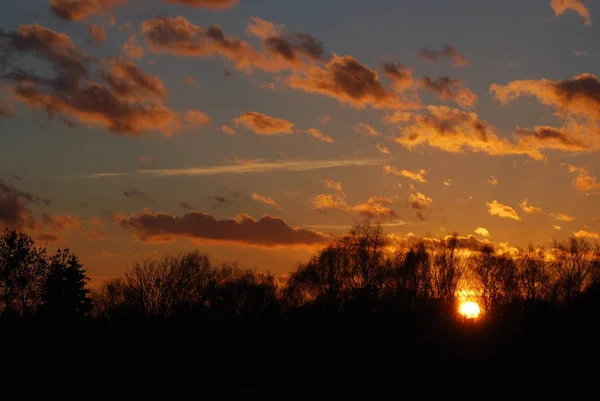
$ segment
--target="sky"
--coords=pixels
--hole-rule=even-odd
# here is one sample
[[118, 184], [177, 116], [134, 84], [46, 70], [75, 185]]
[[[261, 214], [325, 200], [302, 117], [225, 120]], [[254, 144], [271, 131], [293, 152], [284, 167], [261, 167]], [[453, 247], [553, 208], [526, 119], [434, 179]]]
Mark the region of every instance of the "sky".
[[452, 233], [503, 246], [544, 245], [573, 236], [595, 240], [600, 239], [599, 182], [600, 116], [600, 30], [600, 2], [591, 0], [453, 0], [288, 0], [29, 0], [3, 2], [0, 22], [0, 228], [18, 229], [32, 236], [37, 244], [52, 249], [67, 247], [79, 256], [95, 285], [124, 272], [135, 261], [199, 248], [218, 262], [238, 260], [240, 267], [282, 274], [291, 271], [354, 224], [366, 219], [380, 223], [395, 239], [409, 236], [442, 238]]

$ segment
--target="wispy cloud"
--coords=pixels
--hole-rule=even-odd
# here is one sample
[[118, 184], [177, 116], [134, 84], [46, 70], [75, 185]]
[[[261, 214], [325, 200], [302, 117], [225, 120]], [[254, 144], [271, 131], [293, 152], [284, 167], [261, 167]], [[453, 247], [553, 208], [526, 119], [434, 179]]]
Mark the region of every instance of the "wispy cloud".
[[275, 171], [284, 171], [297, 172], [318, 170], [339, 167], [360, 167], [379, 166], [383, 165], [386, 161], [381, 159], [374, 159], [350, 159], [328, 160], [308, 160], [264, 162], [259, 162], [247, 164], [237, 164], [219, 165], [187, 168], [157, 169], [142, 169], [129, 172], [118, 172], [96, 173], [80, 176], [82, 178], [103, 178], [142, 175], [162, 177], [173, 176], [214, 176], [224, 174], [247, 174], [268, 172]]

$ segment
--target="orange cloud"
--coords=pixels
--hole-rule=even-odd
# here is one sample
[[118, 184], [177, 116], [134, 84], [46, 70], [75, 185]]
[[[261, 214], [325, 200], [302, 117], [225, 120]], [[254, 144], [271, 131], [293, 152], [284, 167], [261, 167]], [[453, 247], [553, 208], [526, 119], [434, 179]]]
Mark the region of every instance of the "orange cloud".
[[493, 186], [495, 186], [499, 184], [499, 181], [494, 177], [493, 177], [489, 179], [488, 178], [487, 183]]
[[237, 118], [233, 120], [235, 125], [239, 126], [242, 125], [259, 135], [269, 135], [290, 134], [294, 133], [292, 129], [295, 124], [283, 119], [279, 119], [257, 112], [244, 112]]
[[392, 83], [392, 87], [395, 91], [399, 93], [403, 93], [410, 89], [414, 87], [413, 74], [414, 70], [411, 68], [405, 67], [399, 64], [389, 62], [385, 62], [381, 65], [381, 69], [385, 77], [389, 79]]
[[85, 19], [91, 16], [105, 12], [116, 6], [125, 0], [50, 0], [49, 4], [51, 12], [61, 19], [72, 21], [77, 21]]
[[0, 194], [0, 227], [20, 230], [24, 228], [34, 228], [36, 224], [35, 221], [31, 215], [29, 209], [25, 206], [25, 202], [19, 197], [13, 194]]
[[422, 183], [426, 183], [428, 181], [424, 177], [426, 170], [422, 169], [415, 171], [411, 171], [404, 169], [400, 169], [394, 166], [388, 165], [384, 165], [384, 173], [391, 174], [408, 178], [412, 180], [417, 181]]
[[575, 12], [583, 18], [586, 25], [591, 26], [592, 24], [591, 16], [588, 9], [584, 4], [582, 0], [552, 0], [551, 6], [556, 15], [558, 16], [562, 15], [565, 11], [570, 10]]
[[381, 146], [380, 143], [377, 143], [376, 146], [377, 149], [380, 153], [385, 154], [390, 154], [389, 148]]
[[554, 219], [566, 222], [571, 222], [575, 220], [576, 218], [572, 216], [566, 215], [568, 214], [558, 213], [550, 213], [550, 217], [551, 215]]
[[432, 198], [425, 195], [419, 192], [415, 192], [417, 193], [411, 193], [409, 196], [409, 203], [412, 208], [420, 210], [427, 208], [433, 201]]
[[528, 199], [526, 197], [523, 202], [519, 203], [520, 207], [522, 208], [524, 212], [530, 214], [543, 213], [543, 211], [541, 208], [529, 205], [528, 203]]
[[562, 114], [568, 114], [593, 120], [600, 120], [600, 80], [592, 74], [582, 74], [566, 80], [552, 81], [547, 79], [535, 80], [525, 80], [511, 81], [507, 85], [491, 84], [490, 93], [503, 104], [507, 104], [516, 98], [523, 96], [534, 96], [544, 105], [556, 108]]
[[206, 213], [192, 212], [180, 217], [164, 213], [153, 213], [145, 209], [144, 212], [130, 215], [116, 214], [113, 219], [123, 228], [133, 230], [137, 238], [144, 242], [169, 242], [179, 238], [197, 239], [219, 242], [236, 243], [266, 247], [314, 245], [328, 242], [329, 238], [318, 232], [289, 226], [282, 218], [266, 215], [257, 220], [246, 214], [239, 214], [234, 218], [230, 219], [218, 220]]
[[313, 205], [315, 209], [324, 213], [330, 210], [336, 210], [348, 213], [354, 213], [369, 217], [396, 217], [395, 211], [386, 206], [393, 203], [392, 198], [382, 197], [370, 197], [366, 202], [353, 205], [349, 205], [346, 200], [346, 196], [341, 182], [328, 179], [324, 181], [326, 187], [334, 190], [337, 194], [319, 194], [313, 198]]
[[587, 191], [595, 189], [600, 189], [600, 184], [595, 176], [593, 176], [589, 168], [585, 167], [579, 167], [571, 165], [565, 164], [561, 164], [567, 167], [570, 173], [574, 173], [578, 175], [573, 179], [573, 184], [578, 190], [583, 191]]
[[331, 60], [322, 68], [314, 66], [305, 73], [300, 75], [292, 75], [287, 80], [288, 85], [292, 88], [311, 93], [324, 95], [338, 100], [343, 103], [347, 103], [357, 108], [362, 108], [369, 106], [380, 109], [392, 109], [401, 107], [401, 102], [396, 94], [388, 90], [381, 84], [377, 72], [367, 67], [351, 56], [339, 56], [334, 54]]
[[269, 197], [265, 197], [257, 193], [253, 193], [252, 195], [252, 199], [256, 201], [273, 207], [277, 209], [277, 210], [281, 210], [281, 208], [276, 202], [276, 201]]
[[396, 142], [407, 148], [412, 149], [425, 144], [453, 153], [462, 153], [468, 150], [476, 152], [483, 152], [493, 155], [526, 155], [536, 160], [545, 160], [546, 156], [541, 152], [546, 149], [569, 151], [586, 149], [583, 145], [565, 132], [547, 127], [538, 127], [534, 130], [526, 130], [518, 129], [512, 141], [497, 136], [493, 127], [480, 119], [476, 113], [462, 111], [444, 106], [427, 106], [427, 114], [404, 112], [397, 112], [383, 119], [390, 124], [396, 124], [400, 126], [400, 136], [396, 138]]
[[421, 78], [420, 83], [424, 88], [431, 91], [442, 101], [452, 100], [462, 107], [469, 107], [474, 106], [477, 101], [478, 96], [464, 86], [460, 80], [451, 78], [444, 76], [445, 77], [440, 77], [434, 80], [428, 77]]
[[320, 141], [327, 143], [334, 143], [335, 141], [330, 137], [326, 135], [321, 131], [319, 129], [311, 128], [305, 131], [308, 135]]
[[485, 203], [488, 207], [488, 214], [496, 216], [503, 218], [506, 218], [515, 220], [520, 221], [521, 219], [517, 212], [511, 207], [507, 205], [504, 205], [494, 200], [490, 203]]
[[420, 49], [420, 57], [427, 61], [435, 62], [443, 58], [448, 58], [453, 59], [454, 63], [453, 67], [466, 67], [471, 65], [471, 64], [464, 55], [460, 53], [451, 45], [447, 45], [440, 50], [431, 50], [427, 48]]
[[142, 59], [144, 52], [144, 48], [138, 44], [137, 44], [136, 40], [136, 35], [130, 35], [126, 42], [122, 45], [122, 52], [128, 57], [132, 59]]
[[484, 237], [490, 237], [491, 235], [487, 229], [483, 227], [479, 227], [473, 231], [475, 232], [475, 233]]
[[595, 232], [591, 232], [583, 230], [579, 230], [581, 231], [574, 232], [573, 235], [577, 238], [585, 238], [596, 239], [600, 239], [600, 234]]
[[104, 26], [100, 24], [89, 24], [87, 25], [88, 31], [88, 35], [91, 41], [94, 42], [104, 42], [106, 39], [106, 34]]
[[222, 125], [221, 127], [221, 131], [228, 135], [233, 135], [237, 132], [234, 129], [226, 125]]
[[163, 2], [171, 4], [180, 4], [192, 7], [196, 7], [209, 9], [214, 10], [226, 10], [231, 8], [238, 4], [240, 0], [163, 0]]
[[353, 129], [358, 132], [363, 134], [367, 136], [376, 137], [377, 137], [381, 136], [381, 132], [380, 134], [375, 128], [368, 124], [362, 123], [358, 123]]

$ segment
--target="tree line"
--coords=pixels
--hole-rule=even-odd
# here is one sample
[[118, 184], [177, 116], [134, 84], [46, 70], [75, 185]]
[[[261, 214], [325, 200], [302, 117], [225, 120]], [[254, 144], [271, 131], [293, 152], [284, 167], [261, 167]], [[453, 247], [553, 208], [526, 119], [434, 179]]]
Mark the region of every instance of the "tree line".
[[88, 278], [78, 258], [66, 249], [50, 255], [44, 248], [36, 248], [30, 236], [7, 229], [0, 238], [0, 311], [1, 315], [38, 316], [89, 316], [106, 320], [132, 317], [201, 317], [260, 318], [298, 312], [330, 313], [352, 315], [394, 314], [423, 312], [454, 316], [461, 302], [472, 301], [479, 303], [485, 318], [567, 307], [589, 290], [600, 287], [600, 245], [581, 238], [572, 237], [560, 242], [556, 241], [546, 249], [534, 246], [502, 252], [491, 245], [453, 234], [441, 239], [416, 239], [400, 244], [385, 233], [380, 225], [365, 222], [356, 224], [347, 234], [326, 247], [285, 277], [239, 268], [236, 262], [213, 263], [208, 256], [197, 250], [134, 263], [122, 276], [107, 280], [98, 290], [90, 291], [87, 286]]

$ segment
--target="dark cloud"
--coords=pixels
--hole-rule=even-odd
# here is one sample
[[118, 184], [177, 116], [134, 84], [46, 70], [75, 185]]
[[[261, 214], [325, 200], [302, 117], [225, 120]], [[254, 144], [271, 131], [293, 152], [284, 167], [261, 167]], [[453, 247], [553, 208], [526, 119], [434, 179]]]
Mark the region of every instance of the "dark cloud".
[[0, 195], [11, 196], [15, 196], [22, 199], [27, 203], [32, 203], [40, 205], [47, 206], [51, 203], [51, 200], [34, 195], [27, 192], [16, 189], [13, 185], [7, 183], [3, 180], [0, 180]]
[[397, 95], [384, 87], [379, 80], [377, 72], [367, 67], [351, 56], [341, 56], [334, 55], [324, 68], [314, 67], [305, 74], [290, 76], [287, 81], [290, 87], [310, 93], [317, 93], [337, 99], [341, 102], [348, 103], [359, 109], [369, 105], [375, 108], [388, 109], [400, 108], [401, 103]]
[[429, 77], [425, 77], [421, 78], [420, 82], [423, 87], [433, 92], [439, 99], [444, 101], [448, 100], [452, 100], [462, 107], [472, 107], [477, 101], [478, 97], [471, 91], [463, 86], [462, 81], [457, 79], [453, 79], [445, 76], [433, 80]]
[[35, 228], [35, 220], [31, 217], [30, 212], [26, 206], [23, 199], [13, 194], [0, 194], [0, 226], [7, 228], [10, 228], [20, 230], [24, 228]]
[[64, 121], [78, 120], [84, 124], [101, 126], [112, 132], [120, 134], [138, 134], [145, 131], [159, 131], [167, 136], [186, 127], [195, 127], [208, 121], [208, 117], [201, 112], [192, 110], [181, 113], [177, 113], [164, 106], [161, 98], [164, 94], [164, 87], [158, 78], [152, 77], [142, 71], [132, 63], [117, 59], [109, 59], [99, 75], [101, 79], [97, 81], [92, 80], [92, 65], [96, 60], [85, 56], [74, 44], [68, 36], [37, 25], [20, 26], [16, 32], [0, 32], [0, 50], [10, 57], [18, 55], [31, 55], [50, 62], [55, 73], [53, 78], [42, 77], [15, 67], [11, 68], [3, 78], [12, 84], [12, 97], [28, 105], [29, 107], [46, 111], [49, 116], [58, 116]]
[[454, 67], [466, 67], [471, 65], [471, 64], [464, 55], [460, 54], [453, 46], [448, 45], [439, 50], [431, 50], [427, 48], [420, 49], [420, 55], [422, 59], [429, 61], [435, 62], [443, 58], [448, 58], [454, 60]]
[[145, 242], [157, 242], [172, 241], [179, 237], [222, 242], [233, 242], [264, 247], [291, 246], [322, 244], [327, 242], [328, 238], [320, 233], [313, 231], [289, 226], [282, 218], [266, 215], [257, 220], [245, 214], [239, 214], [234, 219], [217, 220], [212, 216], [206, 213], [192, 212], [180, 217], [164, 213], [153, 213], [147, 210], [143, 213], [130, 215], [117, 214], [114, 219], [121, 227], [134, 230], [136, 237]]
[[107, 11], [126, 0], [50, 0], [49, 4], [51, 12], [61, 19], [72, 21], [76, 21], [83, 20], [91, 16], [99, 14]]
[[193, 207], [187, 203], [182, 201], [178, 204], [183, 208], [188, 209], [193, 209]]
[[148, 201], [152, 202], [152, 200], [143, 192], [136, 188], [132, 188], [132, 189], [127, 191], [127, 190], [122, 193], [125, 197], [134, 199], [142, 201]]
[[223, 204], [232, 203], [232, 201], [225, 198], [226, 197], [220, 196], [212, 196], [208, 198], [212, 200], [213, 200], [220, 204]]
[[163, 0], [163, 2], [173, 4], [180, 4], [192, 7], [196, 7], [214, 10], [226, 10], [231, 8], [238, 4], [240, 0]]

